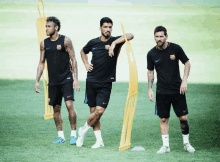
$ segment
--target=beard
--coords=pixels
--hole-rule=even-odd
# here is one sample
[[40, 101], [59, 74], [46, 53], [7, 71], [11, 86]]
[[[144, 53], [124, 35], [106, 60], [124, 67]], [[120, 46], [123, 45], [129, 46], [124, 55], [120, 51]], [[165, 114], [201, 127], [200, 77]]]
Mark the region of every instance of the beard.
[[[157, 44], [157, 46], [162, 47], [165, 43], [166, 42], [158, 41]], [[159, 45], [159, 43], [160, 43], [160, 44]]]
[[55, 29], [51, 34], [50, 32], [50, 37], [52, 37], [55, 33]]
[[105, 35], [103, 32], [102, 34], [107, 40], [111, 35], [109, 31], [108, 33], [110, 34]]
[[50, 37], [51, 37], [55, 34], [55, 30], [51, 32], [50, 33], [46, 32], [46, 35]]

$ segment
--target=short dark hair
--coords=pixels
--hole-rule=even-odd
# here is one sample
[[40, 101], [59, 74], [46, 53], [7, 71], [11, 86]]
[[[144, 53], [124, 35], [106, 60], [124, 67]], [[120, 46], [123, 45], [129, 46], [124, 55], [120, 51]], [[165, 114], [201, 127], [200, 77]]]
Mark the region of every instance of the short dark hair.
[[100, 21], [100, 27], [105, 23], [111, 23], [113, 26], [113, 21], [108, 17], [103, 17]]
[[48, 22], [52, 22], [50, 21], [54, 22], [55, 26], [58, 26], [58, 31], [60, 31], [61, 25], [60, 20], [57, 18], [53, 16], [49, 17], [47, 17], [46, 21]]
[[156, 32], [164, 31], [164, 35], [167, 36], [167, 29], [165, 27], [161, 26], [157, 26], [154, 31], [154, 35]]

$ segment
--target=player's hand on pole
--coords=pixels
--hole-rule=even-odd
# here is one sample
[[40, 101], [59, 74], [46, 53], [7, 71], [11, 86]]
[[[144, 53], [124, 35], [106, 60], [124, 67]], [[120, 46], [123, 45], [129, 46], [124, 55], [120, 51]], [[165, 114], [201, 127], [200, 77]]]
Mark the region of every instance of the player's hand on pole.
[[150, 90], [149, 88], [148, 93], [148, 97], [150, 101], [154, 102], [154, 94], [151, 88]]
[[41, 93], [40, 92], [39, 82], [37, 80], [35, 83], [35, 90], [37, 93]]
[[181, 84], [180, 90], [180, 94], [184, 94], [182, 95], [186, 94], [187, 90], [187, 82], [183, 80]]
[[93, 64], [88, 64], [86, 67], [87, 72], [91, 72], [93, 69]]
[[79, 92], [80, 90], [79, 81], [76, 79], [74, 79], [73, 84], [73, 88], [77, 91]]
[[109, 49], [109, 55], [110, 57], [114, 56], [114, 52], [115, 44], [113, 41]]

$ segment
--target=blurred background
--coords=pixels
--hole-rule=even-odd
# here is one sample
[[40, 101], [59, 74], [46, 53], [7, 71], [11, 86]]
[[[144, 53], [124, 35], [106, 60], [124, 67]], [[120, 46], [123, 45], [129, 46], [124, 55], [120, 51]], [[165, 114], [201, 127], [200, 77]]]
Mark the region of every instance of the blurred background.
[[[147, 0], [107, 0], [109, 1], [99, 0], [43, 0], [45, 13], [46, 16], [55, 16], [61, 20], [61, 28], [60, 33], [71, 38], [75, 51], [78, 63], [79, 75], [79, 80], [83, 82], [86, 78], [86, 71], [80, 56], [80, 51], [89, 40], [100, 36], [99, 23], [101, 18], [107, 16], [113, 20], [113, 29], [112, 36], [122, 35], [121, 24], [122, 21], [126, 33], [134, 33], [134, 38], [131, 42], [137, 64], [139, 81], [142, 82], [147, 82], [147, 65], [146, 56], [149, 50], [155, 46], [154, 36], [153, 32], [156, 26], [161, 25], [165, 26], [168, 31], [168, 41], [179, 44], [182, 47], [189, 58], [192, 65], [190, 75], [188, 81], [192, 83], [220, 83], [220, 77], [219, 73], [220, 65], [220, 15], [220, 0], [205, 0], [201, 1], [195, 0], [184, 0], [184, 3], [180, 0], [161, 0], [157, 1]], [[37, 0], [0, 0], [0, 50], [0, 78], [35, 79], [40, 55], [36, 26], [36, 21], [39, 17], [37, 6]], [[117, 68], [117, 81], [129, 81], [129, 71], [126, 50], [124, 45], [119, 56]], [[183, 75], [184, 67], [180, 62], [181, 76]], [[93, 55], [90, 52], [89, 59]], [[42, 12], [41, 2], [40, 7]]]

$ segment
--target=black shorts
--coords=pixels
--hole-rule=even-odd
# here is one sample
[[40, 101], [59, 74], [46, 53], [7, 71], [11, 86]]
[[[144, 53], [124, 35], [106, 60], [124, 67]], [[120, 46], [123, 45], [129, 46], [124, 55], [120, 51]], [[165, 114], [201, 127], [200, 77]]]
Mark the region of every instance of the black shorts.
[[156, 115], [157, 115], [161, 118], [169, 118], [170, 116], [170, 110], [171, 104], [172, 104], [174, 111], [177, 117], [180, 117], [188, 114], [187, 103], [186, 104], [186, 99], [185, 95], [179, 94], [156, 94], [156, 102], [155, 111]]
[[112, 82], [94, 82], [86, 81], [86, 88], [85, 103], [88, 104], [89, 107], [94, 107], [99, 106], [104, 108], [108, 108], [107, 107], [110, 97], [112, 86]]
[[65, 101], [72, 100], [74, 101], [74, 95], [73, 82], [68, 82], [60, 85], [49, 86], [49, 105], [55, 106], [57, 105], [61, 105], [62, 99], [63, 96]]

